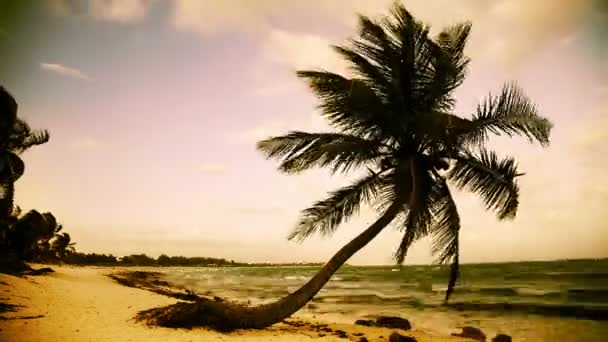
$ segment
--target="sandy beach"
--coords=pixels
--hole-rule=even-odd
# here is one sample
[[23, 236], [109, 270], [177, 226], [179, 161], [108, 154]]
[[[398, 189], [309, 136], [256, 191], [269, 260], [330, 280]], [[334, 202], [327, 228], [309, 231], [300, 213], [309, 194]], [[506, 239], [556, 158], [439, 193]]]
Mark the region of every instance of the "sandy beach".
[[[349, 339], [344, 339], [333, 335], [319, 336], [318, 332], [305, 328], [279, 324], [268, 329], [256, 331], [238, 331], [227, 335], [205, 329], [174, 329], [151, 327], [131, 321], [138, 311], [164, 305], [175, 303], [174, 299], [143, 290], [121, 286], [105, 276], [118, 270], [114, 268], [106, 268], [54, 266], [55, 273], [39, 276], [17, 277], [0, 274], [0, 297], [4, 303], [17, 306], [1, 314], [5, 318], [0, 321], [0, 341], [149, 341], [297, 341], [359, 341], [363, 335], [370, 341], [388, 341], [388, 336], [395, 330], [389, 329], [358, 326], [353, 324], [334, 324], [326, 321], [333, 330], [343, 330], [349, 334]], [[411, 331], [399, 331], [404, 335], [415, 337], [418, 341], [459, 342], [472, 341], [461, 337], [442, 336], [418, 330], [414, 326]]]

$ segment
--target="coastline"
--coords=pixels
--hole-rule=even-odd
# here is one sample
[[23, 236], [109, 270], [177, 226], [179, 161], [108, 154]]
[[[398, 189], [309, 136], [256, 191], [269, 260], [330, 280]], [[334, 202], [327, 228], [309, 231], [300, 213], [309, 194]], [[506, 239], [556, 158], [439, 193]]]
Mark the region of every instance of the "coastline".
[[[17, 277], [0, 274], [0, 292], [2, 301], [8, 305], [0, 314], [0, 341], [141, 341], [247, 341], [358, 341], [364, 336], [369, 341], [388, 341], [388, 336], [395, 331], [405, 336], [415, 337], [419, 342], [435, 341], [440, 342], [464, 342], [473, 340], [459, 337], [441, 335], [430, 331], [420, 330], [415, 327], [409, 331], [314, 320], [310, 317], [297, 314], [292, 317], [296, 324], [281, 323], [264, 330], [242, 330], [225, 334], [203, 328], [181, 329], [150, 327], [132, 320], [139, 311], [172, 304], [179, 300], [145, 290], [121, 285], [109, 278], [109, 274], [125, 271], [122, 267], [94, 267], [52, 266], [55, 272], [40, 276]], [[349, 338], [342, 338], [328, 333], [324, 334], [310, 326], [325, 324], [333, 331], [343, 330]], [[137, 271], [130, 267], [127, 271]]]

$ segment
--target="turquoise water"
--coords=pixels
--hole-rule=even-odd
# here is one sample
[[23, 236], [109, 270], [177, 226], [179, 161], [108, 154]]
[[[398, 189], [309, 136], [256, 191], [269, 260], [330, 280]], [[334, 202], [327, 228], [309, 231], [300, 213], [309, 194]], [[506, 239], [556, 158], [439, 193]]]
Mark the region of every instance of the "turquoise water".
[[[444, 298], [448, 272], [445, 266], [406, 266], [399, 268], [392, 266], [365, 267], [344, 266], [302, 312], [307, 315], [338, 321], [351, 322], [355, 319], [387, 314], [396, 314], [410, 319], [415, 326], [447, 333], [462, 325], [477, 325], [490, 334], [500, 332], [509, 334], [521, 341], [608, 341], [608, 260], [589, 260], [462, 265], [460, 280], [448, 306], [441, 305]], [[295, 290], [317, 271], [319, 267], [251, 267], [247, 268], [161, 268], [170, 282], [207, 295], [215, 295], [254, 304], [270, 302]]]

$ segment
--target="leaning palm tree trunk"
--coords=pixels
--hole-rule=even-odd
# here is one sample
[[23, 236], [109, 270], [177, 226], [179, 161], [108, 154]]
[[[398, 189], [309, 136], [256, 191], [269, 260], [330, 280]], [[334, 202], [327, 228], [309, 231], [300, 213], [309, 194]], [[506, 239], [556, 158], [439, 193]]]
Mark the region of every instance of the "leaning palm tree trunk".
[[280, 322], [289, 317], [296, 312], [312, 299], [330, 279], [335, 272], [352, 256], [377, 236], [397, 215], [403, 207], [403, 203], [395, 201], [378, 220], [342, 248], [304, 285], [300, 289], [273, 303], [252, 307], [247, 307], [233, 303], [203, 300], [192, 303], [180, 303], [165, 307], [153, 309], [141, 312], [137, 318], [156, 325], [171, 327], [207, 326], [222, 331], [251, 328], [258, 329], [267, 327]]

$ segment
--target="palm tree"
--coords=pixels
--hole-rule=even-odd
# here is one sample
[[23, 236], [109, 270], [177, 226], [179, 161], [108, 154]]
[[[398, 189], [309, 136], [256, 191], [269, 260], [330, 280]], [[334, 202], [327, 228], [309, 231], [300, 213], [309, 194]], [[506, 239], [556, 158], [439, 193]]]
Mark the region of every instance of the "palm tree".
[[50, 248], [53, 252], [56, 257], [60, 260], [64, 260], [66, 255], [75, 252], [74, 243], [71, 242], [71, 236], [65, 232], [60, 234], [55, 234], [55, 238], [52, 243]]
[[[0, 217], [2, 220], [11, 215], [13, 209], [14, 187], [14, 182], [23, 175], [25, 167], [23, 162], [18, 155], [31, 147], [49, 142], [50, 135], [46, 130], [38, 131], [33, 131], [25, 121], [17, 116], [17, 103], [10, 93], [0, 86], [0, 187], [2, 190], [2, 196], [0, 196]], [[2, 225], [6, 228], [6, 222]]]
[[31, 210], [24, 215], [15, 223], [9, 228], [8, 237], [12, 247], [16, 252], [20, 260], [32, 261], [36, 260], [39, 261], [43, 258], [48, 255], [51, 248], [50, 240], [63, 228], [58, 224], [54, 216], [50, 213], [40, 213], [35, 210]]
[[375, 205], [381, 214], [373, 224], [344, 246], [301, 288], [276, 302], [258, 307], [233, 309], [213, 302], [203, 301], [192, 304], [177, 304], [169, 308], [155, 309], [141, 313], [139, 317], [161, 325], [181, 326], [195, 322], [220, 329], [261, 328], [282, 321], [304, 306], [348, 259], [367, 244], [390, 224], [396, 221], [403, 234], [395, 254], [396, 262], [402, 263], [412, 243], [424, 237], [431, 236], [438, 262], [451, 264], [447, 300], [458, 276], [460, 218], [448, 184], [479, 194], [489, 209], [496, 211], [499, 219], [514, 219], [518, 206], [518, 185], [516, 179], [519, 175], [514, 158], [501, 158], [484, 147], [491, 134], [522, 135], [545, 146], [549, 143], [551, 123], [539, 115], [535, 107], [515, 84], [507, 84], [498, 96], [490, 96], [481, 103], [471, 118], [458, 117], [453, 111], [455, 102], [454, 91], [463, 81], [469, 60], [463, 52], [471, 27], [468, 22], [449, 27], [433, 38], [429, 36], [429, 27], [414, 19], [402, 5], [395, 3], [390, 16], [381, 20], [373, 20], [360, 15], [358, 37], [347, 46], [335, 46], [335, 50], [350, 63], [354, 75], [349, 77], [323, 70], [298, 72], [318, 97], [322, 114], [338, 132], [332, 133], [310, 133], [297, 131], [260, 141], [257, 146], [266, 156], [280, 160], [279, 170], [288, 173], [297, 173], [315, 167], [326, 167], [335, 172], [347, 173], [357, 169], [365, 170], [363, 175], [351, 184], [330, 193], [328, 198], [317, 202], [305, 211], [289, 239], [301, 241], [314, 234], [330, 235], [365, 204]]

